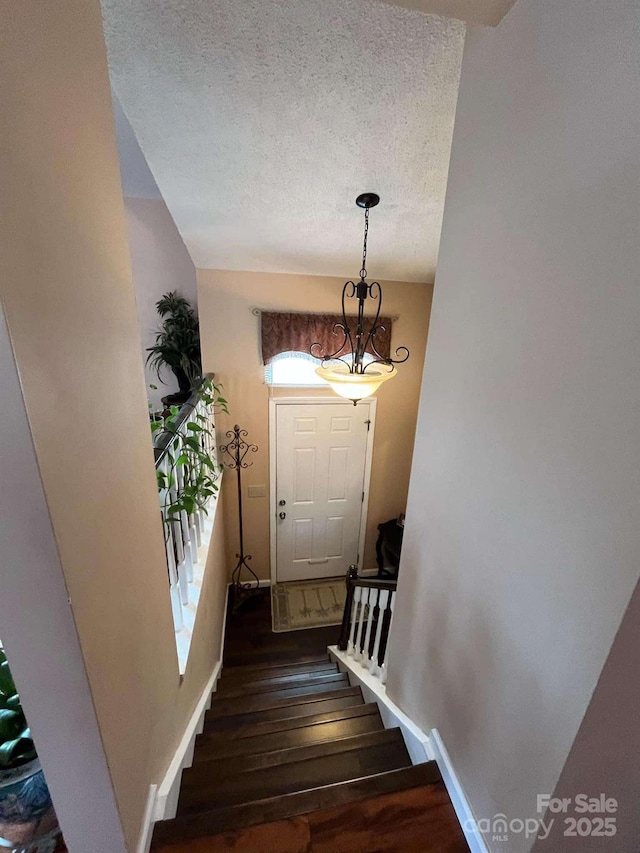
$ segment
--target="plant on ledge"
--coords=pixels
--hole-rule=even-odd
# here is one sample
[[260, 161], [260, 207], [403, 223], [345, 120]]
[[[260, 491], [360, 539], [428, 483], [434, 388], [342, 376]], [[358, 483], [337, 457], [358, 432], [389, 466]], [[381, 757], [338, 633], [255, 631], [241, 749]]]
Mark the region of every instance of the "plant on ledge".
[[[221, 396], [221, 386], [217, 385], [210, 379], [205, 379], [198, 390], [198, 397], [186, 422], [176, 424], [176, 418], [183, 411], [176, 406], [171, 407], [171, 416], [162, 422], [152, 422], [152, 430], [157, 431], [161, 429], [173, 437], [166, 454], [167, 463], [166, 470], [156, 470], [159, 491], [164, 494], [164, 516], [167, 523], [178, 521], [183, 511], [189, 516], [199, 510], [207, 512], [206, 506], [209, 500], [217, 494], [221, 468], [215, 461], [212, 450], [215, 445], [215, 434], [210, 428], [209, 413], [212, 407], [229, 414], [227, 400]], [[204, 403], [205, 411], [199, 411], [198, 403]]]
[[161, 372], [163, 367], [170, 367], [178, 382], [180, 393], [172, 396], [171, 402], [176, 403], [184, 402], [193, 388], [197, 386], [202, 374], [200, 346], [199, 325], [197, 314], [187, 299], [175, 291], [166, 293], [156, 304], [156, 309], [163, 322], [156, 336], [155, 344], [147, 349], [147, 362], [156, 372], [158, 379], [162, 382]]
[[57, 821], [48, 788], [39, 762], [31, 735], [4, 651], [0, 647], [0, 835], [3, 842], [0, 846], [27, 851], [53, 851], [59, 834]]

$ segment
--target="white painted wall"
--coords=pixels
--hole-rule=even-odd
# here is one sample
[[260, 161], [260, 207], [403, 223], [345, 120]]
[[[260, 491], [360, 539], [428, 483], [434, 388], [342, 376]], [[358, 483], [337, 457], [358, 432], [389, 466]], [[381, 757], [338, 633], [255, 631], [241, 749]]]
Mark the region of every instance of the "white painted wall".
[[[429, 336], [389, 666], [388, 695], [424, 729], [438, 727], [478, 818], [489, 818], [500, 811], [515, 819], [536, 815], [536, 795], [555, 788], [638, 577], [640, 481], [636, 456], [640, 440], [640, 184], [640, 83], [637, 60], [638, 4], [633, 0], [520, 0], [495, 30], [470, 31], [464, 59], [441, 248]], [[524, 853], [533, 843], [516, 834], [505, 842], [488, 839], [491, 850]], [[581, 851], [596, 849], [585, 839]]]
[[85, 853], [125, 853], [125, 843], [73, 615], [51, 523], [3, 310], [0, 302], [0, 393], [3, 403], [0, 412], [0, 554], [0, 620], [4, 644], [69, 850]]

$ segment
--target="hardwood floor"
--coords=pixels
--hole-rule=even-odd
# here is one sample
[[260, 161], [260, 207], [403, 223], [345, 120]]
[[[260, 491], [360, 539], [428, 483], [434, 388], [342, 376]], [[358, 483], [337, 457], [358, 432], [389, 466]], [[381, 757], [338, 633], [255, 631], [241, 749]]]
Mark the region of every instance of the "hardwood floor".
[[360, 687], [353, 687], [328, 659], [326, 648], [338, 640], [339, 626], [276, 634], [271, 631], [270, 594], [267, 588], [248, 601], [236, 615], [228, 614], [223, 672], [201, 735], [197, 740], [192, 768], [184, 771], [176, 818], [156, 824], [152, 847], [154, 853], [404, 853], [468, 853], [467, 846], [435, 761], [412, 766], [400, 729], [384, 729], [377, 705], [365, 703]]
[[337, 643], [340, 630], [339, 625], [282, 633], [273, 633], [271, 628], [270, 589], [263, 589], [245, 603], [237, 614], [228, 614], [223, 665], [227, 676], [229, 667], [240, 667], [292, 662], [302, 662], [307, 658], [326, 658], [326, 647]]

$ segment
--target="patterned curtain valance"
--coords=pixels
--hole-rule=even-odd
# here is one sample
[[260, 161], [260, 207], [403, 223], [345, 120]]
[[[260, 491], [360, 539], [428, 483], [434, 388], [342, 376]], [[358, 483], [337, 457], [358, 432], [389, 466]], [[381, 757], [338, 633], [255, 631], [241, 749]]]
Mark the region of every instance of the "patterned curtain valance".
[[[343, 331], [335, 328], [336, 323], [342, 322], [342, 316], [331, 314], [318, 314], [262, 312], [262, 358], [265, 365], [281, 353], [291, 351], [309, 353], [312, 344], [319, 343], [322, 348], [319, 352], [319, 356], [332, 354], [342, 342]], [[385, 358], [390, 357], [392, 317], [379, 317], [375, 343], [378, 353]], [[347, 317], [347, 322], [354, 341], [357, 321], [357, 317]], [[364, 326], [366, 333], [370, 329], [374, 318], [365, 318]], [[349, 352], [349, 345], [345, 346], [337, 355], [343, 355]], [[366, 350], [375, 356], [373, 351], [369, 346]]]

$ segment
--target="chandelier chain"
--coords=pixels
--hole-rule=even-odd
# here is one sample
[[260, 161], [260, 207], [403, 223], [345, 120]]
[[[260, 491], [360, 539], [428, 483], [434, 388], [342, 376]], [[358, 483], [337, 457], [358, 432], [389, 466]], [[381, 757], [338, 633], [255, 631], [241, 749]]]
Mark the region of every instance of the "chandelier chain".
[[367, 276], [366, 264], [367, 248], [367, 243], [369, 224], [369, 208], [365, 208], [365, 216], [364, 235], [363, 246], [362, 267], [360, 271], [360, 276], [361, 280], [365, 280]]

